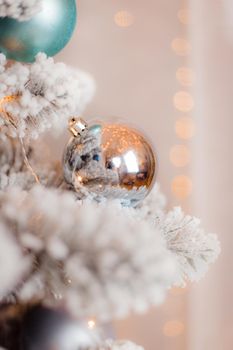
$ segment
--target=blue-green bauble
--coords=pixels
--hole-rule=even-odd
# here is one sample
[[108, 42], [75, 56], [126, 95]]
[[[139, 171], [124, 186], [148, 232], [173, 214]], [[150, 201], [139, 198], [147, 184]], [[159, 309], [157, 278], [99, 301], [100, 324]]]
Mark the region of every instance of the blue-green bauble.
[[37, 53], [42, 52], [46, 53], [49, 56], [53, 56], [63, 49], [70, 39], [75, 27], [77, 17], [77, 13], [75, 0], [44, 0], [42, 4], [43, 7], [41, 11], [28, 21], [20, 22], [14, 19], [6, 17], [0, 19], [0, 51], [9, 59], [24, 62], [33, 62]]

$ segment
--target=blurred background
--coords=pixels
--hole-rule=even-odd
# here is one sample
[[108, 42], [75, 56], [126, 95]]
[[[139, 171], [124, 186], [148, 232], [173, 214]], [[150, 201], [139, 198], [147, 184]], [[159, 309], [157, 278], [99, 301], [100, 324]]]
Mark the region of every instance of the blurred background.
[[144, 346], [146, 350], [233, 350], [233, 308], [232, 304], [233, 286], [233, 257], [231, 250], [233, 246], [232, 220], [233, 188], [232, 182], [233, 174], [233, 122], [232, 118], [233, 104], [232, 92], [233, 78], [233, 0], [133, 0], [77, 0], [79, 15], [78, 26], [72, 40], [56, 59], [90, 72], [96, 80], [97, 92], [85, 115], [89, 117], [102, 117], [115, 116], [124, 118], [142, 128], [151, 138], [156, 146], [160, 161], [159, 182], [168, 199], [168, 207], [179, 205], [187, 212], [201, 217], [205, 230], [218, 233], [222, 246], [222, 254], [218, 261], [210, 270], [206, 278], [199, 283], [182, 289], [171, 289], [165, 303], [160, 307], [153, 309], [146, 315], [138, 316], [132, 315], [129, 319], [116, 323], [114, 327], [119, 338], [128, 338]]

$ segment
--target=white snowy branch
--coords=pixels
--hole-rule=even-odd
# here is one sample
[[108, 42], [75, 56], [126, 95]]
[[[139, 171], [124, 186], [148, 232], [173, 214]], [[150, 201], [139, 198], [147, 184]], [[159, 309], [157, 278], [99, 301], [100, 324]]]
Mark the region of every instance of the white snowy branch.
[[0, 282], [1, 280], [0, 287], [0, 298], [1, 298], [12, 290], [23, 277], [23, 275], [27, 272], [30, 265], [28, 258], [24, 257], [20, 248], [19, 243], [18, 245], [14, 237], [12, 236], [11, 232], [5, 224], [0, 223]]
[[0, 195], [1, 216], [0, 221], [6, 222], [21, 245], [21, 250], [27, 253], [34, 263], [31, 267], [31, 273], [24, 278], [24, 284], [14, 291], [20, 300], [27, 301], [35, 297], [40, 298], [51, 304], [63, 299], [69, 308], [80, 316], [86, 316], [95, 315], [102, 320], [108, 320], [112, 318], [121, 318], [127, 315], [130, 311], [143, 312], [152, 304], [160, 303], [164, 298], [167, 288], [175, 281], [176, 271], [176, 265], [160, 234], [147, 222], [138, 218], [128, 210], [121, 207], [118, 202], [110, 202], [99, 204], [89, 201], [79, 202], [75, 201], [73, 194], [39, 187], [35, 187], [29, 193], [14, 189]]
[[[163, 204], [162, 197], [157, 186], [153, 195], [153, 200], [148, 199], [144, 211], [143, 207], [136, 209], [122, 207], [118, 201], [107, 201], [100, 203], [88, 200], [76, 202], [74, 193], [35, 186], [28, 192], [13, 188], [0, 194], [0, 220], [20, 242], [21, 251], [33, 261], [30, 271], [12, 291], [22, 302], [36, 298], [43, 299], [50, 305], [63, 300], [69, 309], [84, 317], [94, 315], [105, 321], [125, 317], [132, 309], [136, 312], [145, 312], [149, 307], [162, 301], [165, 295], [167, 288], [175, 284], [183, 285], [187, 280], [197, 280], [207, 269], [209, 264], [215, 260], [219, 253], [219, 243], [214, 235], [206, 235], [199, 226], [199, 221], [183, 214], [178, 208], [166, 215], [162, 210]], [[147, 204], [154, 201], [158, 198], [154, 219], [152, 213], [153, 209]]]
[[10, 17], [18, 20], [21, 21], [27, 20], [31, 18], [41, 10], [42, 4], [42, 0], [0, 0], [0, 17]]
[[[55, 63], [52, 58], [47, 58], [45, 54], [38, 54], [34, 63], [32, 64], [15, 63], [8, 65], [4, 55], [0, 54], [0, 124], [2, 131], [9, 135], [31, 138], [36, 138], [43, 132], [48, 129], [58, 130], [63, 129], [67, 126], [67, 121], [72, 115], [82, 113], [87, 104], [93, 96], [95, 89], [93, 80], [87, 73], [69, 68], [64, 63]], [[12, 101], [7, 101], [6, 97], [14, 97]]]
[[174, 255], [178, 263], [180, 272], [177, 284], [183, 285], [188, 281], [198, 281], [207, 272], [209, 265], [216, 260], [220, 252], [220, 245], [216, 235], [214, 234], [206, 234], [200, 225], [200, 220], [194, 217], [189, 216], [185, 216], [181, 209], [182, 208], [175, 208], [166, 215], [157, 216], [156, 223], [163, 234], [168, 248]]

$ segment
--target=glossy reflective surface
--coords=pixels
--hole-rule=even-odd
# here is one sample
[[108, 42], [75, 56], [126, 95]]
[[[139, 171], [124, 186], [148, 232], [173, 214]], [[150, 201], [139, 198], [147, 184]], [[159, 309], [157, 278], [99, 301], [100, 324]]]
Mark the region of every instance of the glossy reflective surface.
[[43, 10], [28, 21], [22, 22], [9, 18], [4, 18], [0, 19], [0, 52], [4, 53], [8, 59], [12, 59], [18, 61], [30, 62], [34, 61], [36, 54], [40, 52], [44, 52], [49, 56], [53, 56], [61, 50], [63, 49], [70, 39], [75, 27], [77, 17], [75, 0], [45, 0], [43, 3]]
[[129, 202], [130, 205], [134, 205], [148, 194], [154, 182], [157, 168], [157, 162], [155, 154], [151, 145], [144, 135], [135, 129], [123, 124], [101, 123], [95, 123], [89, 126], [89, 131], [85, 137], [71, 139], [64, 156], [64, 168], [66, 180], [74, 186], [76, 191], [80, 191], [83, 187], [91, 193], [100, 197], [113, 198], [119, 198]]

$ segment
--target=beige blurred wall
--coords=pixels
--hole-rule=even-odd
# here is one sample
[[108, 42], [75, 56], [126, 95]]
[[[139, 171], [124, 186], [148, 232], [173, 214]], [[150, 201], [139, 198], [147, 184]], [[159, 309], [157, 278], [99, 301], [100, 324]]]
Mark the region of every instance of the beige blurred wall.
[[232, 154], [233, 146], [233, 69], [232, 65], [233, 59], [233, 2], [228, 0], [190, 0], [192, 19], [190, 26], [190, 35], [194, 50], [192, 57], [197, 77], [194, 94], [196, 102], [195, 111], [195, 117], [198, 130], [198, 138], [193, 145], [194, 156], [193, 173], [195, 192], [193, 193], [194, 205], [193, 209], [195, 213], [203, 218], [203, 223], [208, 230], [218, 233], [222, 247], [222, 253], [218, 261], [203, 280], [192, 289], [189, 310], [190, 335], [189, 340], [190, 350], [233, 350], [233, 304], [232, 300], [233, 292], [233, 257], [232, 253], [233, 241], [233, 217], [232, 213], [233, 205], [233, 158]]

